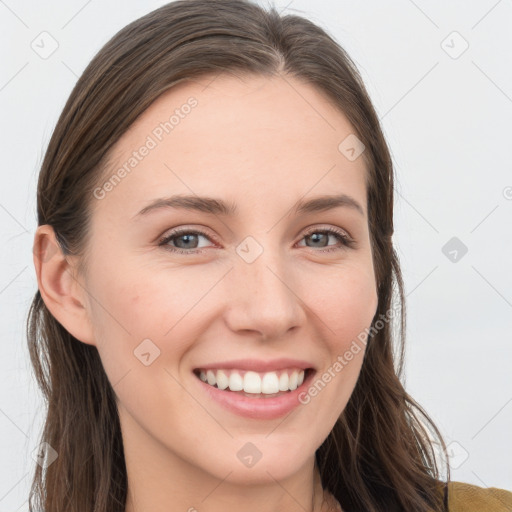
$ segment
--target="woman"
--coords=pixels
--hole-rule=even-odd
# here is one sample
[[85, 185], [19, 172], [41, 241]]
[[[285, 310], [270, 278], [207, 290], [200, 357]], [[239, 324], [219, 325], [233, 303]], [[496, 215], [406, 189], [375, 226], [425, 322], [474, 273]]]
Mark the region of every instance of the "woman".
[[[434, 446], [447, 450], [439, 430], [401, 385], [404, 322], [402, 278], [393, 245], [393, 171], [390, 155], [376, 115], [357, 70], [342, 48], [320, 28], [298, 16], [284, 16], [242, 0], [182, 0], [167, 5], [126, 26], [98, 53], [77, 82], [53, 133], [41, 170], [38, 187], [38, 228], [33, 245], [38, 288], [29, 314], [28, 335], [32, 364], [49, 406], [42, 439], [48, 461], [35, 471], [30, 504], [48, 511], [140, 512], [144, 510], [375, 511], [511, 510], [512, 493], [462, 484], [441, 480]], [[399, 361], [393, 360], [393, 337], [399, 335]]]

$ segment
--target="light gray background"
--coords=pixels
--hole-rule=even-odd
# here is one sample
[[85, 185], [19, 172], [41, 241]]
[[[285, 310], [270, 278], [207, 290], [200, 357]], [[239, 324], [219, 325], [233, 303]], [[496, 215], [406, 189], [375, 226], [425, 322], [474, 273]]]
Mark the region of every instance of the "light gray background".
[[[341, 43], [358, 65], [383, 124], [397, 170], [395, 240], [406, 283], [408, 313], [406, 386], [409, 393], [432, 415], [451, 447], [454, 480], [512, 489], [512, 386], [510, 377], [512, 309], [512, 165], [510, 160], [512, 108], [512, 3], [505, 1], [454, 2], [398, 0], [382, 2], [279, 0], [274, 4], [285, 12], [303, 15], [324, 27]], [[0, 402], [0, 511], [27, 511], [26, 499], [33, 469], [32, 452], [38, 447], [43, 405], [31, 373], [24, 330], [28, 307], [37, 286], [31, 248], [36, 227], [35, 192], [38, 170], [56, 120], [79, 74], [98, 50], [115, 32], [136, 18], [166, 3], [161, 1], [26, 1], [0, 0], [1, 65], [0, 69], [1, 143], [0, 223], [1, 227], [0, 324], [2, 339]], [[45, 30], [59, 43], [56, 51], [44, 60], [32, 48]], [[468, 253], [453, 263], [441, 250], [455, 236], [468, 247]], [[459, 56], [466, 40], [469, 47]]]

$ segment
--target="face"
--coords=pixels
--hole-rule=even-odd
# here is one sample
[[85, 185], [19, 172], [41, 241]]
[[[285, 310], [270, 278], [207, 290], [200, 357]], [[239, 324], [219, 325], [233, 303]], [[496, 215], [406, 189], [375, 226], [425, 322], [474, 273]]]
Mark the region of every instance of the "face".
[[[152, 104], [113, 148], [110, 164], [92, 200], [92, 236], [88, 250], [89, 265], [83, 286], [90, 292], [86, 307], [94, 333], [94, 341], [117, 397], [124, 441], [130, 446], [126, 461], [145, 459], [155, 467], [173, 467], [222, 479], [230, 472], [230, 482], [252, 482], [284, 479], [308, 463], [333, 426], [355, 387], [364, 354], [364, 343], [353, 351], [354, 343], [370, 325], [377, 308], [377, 294], [369, 235], [363, 158], [349, 159], [337, 147], [355, 129], [315, 88], [292, 78], [220, 77], [179, 84]], [[350, 200], [323, 208], [296, 208], [322, 196], [339, 196], [343, 194]], [[293, 388], [300, 382], [302, 369], [306, 379], [293, 391], [281, 391], [277, 397], [262, 398], [257, 393]], [[168, 200], [178, 195], [192, 198], [172, 207]], [[215, 198], [214, 204], [202, 201], [198, 210], [191, 207], [201, 198]], [[250, 394], [235, 392], [238, 383]]]

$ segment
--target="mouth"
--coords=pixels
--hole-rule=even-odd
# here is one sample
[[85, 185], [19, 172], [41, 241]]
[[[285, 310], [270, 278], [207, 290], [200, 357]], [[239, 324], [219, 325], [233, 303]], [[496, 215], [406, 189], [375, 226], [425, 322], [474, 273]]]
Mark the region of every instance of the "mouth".
[[291, 367], [277, 371], [259, 372], [237, 369], [233, 369], [221, 368], [217, 369], [211, 368], [197, 368], [193, 370], [194, 375], [200, 380], [206, 384], [216, 389], [240, 395], [250, 398], [272, 398], [286, 395], [294, 391], [303, 384], [304, 380], [309, 380], [311, 374], [316, 371], [312, 368], [305, 368]]

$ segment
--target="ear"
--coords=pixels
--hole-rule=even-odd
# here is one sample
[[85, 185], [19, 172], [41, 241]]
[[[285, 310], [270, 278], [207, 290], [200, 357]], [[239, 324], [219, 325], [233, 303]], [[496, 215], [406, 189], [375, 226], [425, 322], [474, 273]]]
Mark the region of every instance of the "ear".
[[39, 290], [46, 307], [55, 318], [72, 336], [86, 344], [95, 345], [89, 314], [87, 296], [87, 291], [76, 275], [76, 270], [72, 263], [73, 258], [65, 255], [57, 241], [53, 227], [49, 225], [42, 225], [37, 228], [34, 239], [33, 252], [33, 258]]

